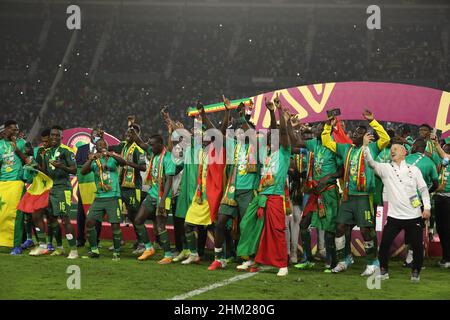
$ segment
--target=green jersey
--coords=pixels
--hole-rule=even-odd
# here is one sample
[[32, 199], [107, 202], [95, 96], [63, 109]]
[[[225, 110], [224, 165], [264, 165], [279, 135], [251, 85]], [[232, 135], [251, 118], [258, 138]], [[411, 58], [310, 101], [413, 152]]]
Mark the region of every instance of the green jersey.
[[263, 169], [263, 176], [266, 177], [270, 174], [274, 179], [274, 184], [266, 187], [260, 194], [267, 195], [285, 195], [285, 188], [288, 171], [290, 164], [291, 148], [289, 145], [287, 148], [281, 145], [280, 144], [280, 148], [269, 157], [265, 159]]
[[[143, 150], [138, 146], [134, 143], [130, 145], [125, 142], [122, 142], [118, 145], [114, 146], [113, 145], [111, 149], [115, 152], [121, 155], [126, 161], [134, 163], [140, 166], [146, 165], [145, 158], [145, 154]], [[129, 188], [142, 188], [142, 178], [139, 171], [129, 166], [124, 166], [126, 167], [121, 168], [120, 177], [120, 183], [122, 187]]]
[[[13, 146], [11, 145], [11, 141], [4, 139], [0, 139], [0, 161], [1, 165], [0, 174], [0, 181], [9, 181], [22, 180], [23, 176], [23, 165], [22, 161], [19, 156], [15, 152]], [[17, 139], [16, 144], [17, 148], [23, 153], [25, 154], [25, 140], [21, 139]]]
[[227, 144], [227, 150], [233, 150], [233, 153], [230, 153], [228, 159], [229, 163], [233, 162], [227, 166], [228, 175], [231, 175], [233, 168], [234, 164], [236, 164], [236, 175], [235, 186], [236, 190], [248, 190], [257, 189], [259, 181], [258, 170], [258, 166], [256, 162], [256, 172], [248, 172], [248, 165], [250, 161], [250, 157], [253, 155], [256, 161], [258, 157], [256, 149], [252, 152], [254, 152], [251, 156], [249, 153], [250, 144], [247, 143], [243, 144], [237, 142], [233, 139], [227, 138], [226, 142]]
[[[152, 156], [151, 162], [150, 164], [151, 168], [150, 177], [150, 188], [148, 194], [150, 197], [159, 201], [159, 193], [161, 187], [161, 183], [165, 183], [165, 177], [175, 175], [176, 170], [176, 166], [172, 159], [171, 154], [167, 149], [162, 159], [161, 158], [161, 153], [157, 155]], [[151, 150], [146, 151], [150, 154], [152, 154]], [[171, 189], [168, 196], [169, 198], [171, 195]]]
[[330, 174], [336, 173], [338, 169], [338, 161], [336, 155], [330, 150], [324, 146], [322, 144], [320, 139], [314, 138], [305, 142], [307, 150], [310, 152], [313, 152], [314, 156], [313, 167], [313, 179], [316, 181], [320, 180], [323, 177]]
[[75, 156], [71, 149], [62, 144], [57, 147], [53, 147], [46, 150], [43, 160], [44, 165], [47, 169], [48, 176], [53, 180], [53, 188], [62, 187], [71, 189], [70, 174], [62, 169], [55, 168], [50, 162], [53, 161], [58, 161], [62, 163], [65, 167], [75, 166], [76, 168]]
[[433, 181], [438, 181], [438, 174], [436, 166], [432, 160], [424, 154], [418, 153], [413, 153], [415, 154], [408, 155], [405, 160], [407, 164], [411, 165], [415, 165], [421, 172], [424, 180], [429, 188], [433, 185]]
[[[349, 182], [348, 186], [350, 195], [367, 195], [375, 191], [375, 178], [373, 169], [369, 166], [367, 161], [364, 159], [364, 167], [365, 171], [363, 174], [366, 180], [366, 191], [357, 191], [357, 184], [358, 174], [360, 167], [359, 160], [363, 151], [363, 147], [356, 147], [349, 144], [341, 144], [337, 143], [336, 146], [337, 153], [344, 162], [344, 172], [348, 172], [346, 171], [349, 170]], [[376, 159], [380, 151], [378, 146], [376, 142], [371, 142], [368, 146], [369, 149], [373, 158]], [[347, 163], [345, 163], [350, 147], [351, 149]]]
[[120, 189], [118, 171], [118, 164], [116, 160], [112, 157], [108, 157], [108, 159], [102, 157], [96, 161], [91, 161], [91, 169], [94, 174], [94, 179], [96, 186], [96, 198], [112, 198], [110, 197], [119, 198], [121, 197]]

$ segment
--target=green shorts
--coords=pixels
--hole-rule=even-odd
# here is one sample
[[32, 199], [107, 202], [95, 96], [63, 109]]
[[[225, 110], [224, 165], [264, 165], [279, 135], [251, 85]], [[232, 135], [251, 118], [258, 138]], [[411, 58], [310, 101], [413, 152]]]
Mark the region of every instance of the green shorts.
[[321, 194], [325, 210], [325, 215], [322, 217], [320, 217], [318, 211], [314, 212], [311, 221], [311, 226], [319, 230], [323, 230], [329, 232], [335, 232], [336, 228], [336, 220], [338, 212], [339, 198], [338, 188], [335, 188], [325, 191]]
[[235, 190], [235, 199], [237, 203], [237, 206], [232, 206], [225, 204], [221, 204], [219, 208], [219, 215], [226, 215], [235, 218], [239, 217], [241, 220], [244, 215], [249, 205], [255, 196], [255, 190]]
[[120, 206], [121, 206], [120, 199], [113, 197], [107, 198], [96, 198], [89, 209], [87, 217], [88, 219], [97, 221], [102, 222], [105, 214], [107, 215], [107, 221], [112, 224], [115, 223], [120, 223], [120, 217], [121, 213]]
[[72, 190], [63, 188], [51, 188], [49, 196], [49, 204], [48, 208], [49, 214], [56, 217], [63, 216], [67, 215], [70, 211], [72, 195]]
[[366, 195], [359, 196], [355, 196], [349, 195], [348, 201], [342, 201], [339, 210], [336, 222], [348, 225], [355, 225], [355, 224], [359, 227], [369, 227], [373, 228], [375, 225], [374, 215], [374, 211], [372, 203], [372, 196]]
[[[167, 216], [170, 210], [164, 210], [164, 214], [161, 214], [157, 209], [157, 199], [150, 197], [152, 196], [147, 195], [142, 204], [149, 212], [149, 215], [152, 216], [160, 215], [168, 217]], [[167, 204], [166, 207], [167, 209]]]
[[128, 211], [129, 209], [137, 211], [139, 208], [141, 201], [141, 190], [139, 189], [127, 188], [121, 188], [121, 195], [122, 201], [125, 205]]

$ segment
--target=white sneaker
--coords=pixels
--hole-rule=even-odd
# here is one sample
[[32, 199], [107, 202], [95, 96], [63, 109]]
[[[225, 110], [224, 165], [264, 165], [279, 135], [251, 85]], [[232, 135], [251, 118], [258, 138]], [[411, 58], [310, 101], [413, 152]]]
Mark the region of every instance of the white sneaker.
[[376, 278], [378, 280], [385, 280], [389, 279], [389, 273], [386, 272], [381, 274], [376, 275], [375, 279]]
[[251, 266], [255, 264], [253, 260], [247, 260], [249, 261], [244, 261], [242, 264], [237, 266], [236, 268], [237, 270], [241, 270], [243, 271], [248, 270]]
[[145, 247], [143, 244], [142, 246], [140, 245], [131, 253], [134, 255], [143, 255], [141, 254], [145, 251]]
[[198, 254], [190, 254], [188, 258], [187, 259], [182, 261], [181, 264], [188, 265], [186, 264], [199, 263], [200, 261], [200, 256], [199, 258]]
[[345, 271], [347, 268], [347, 266], [345, 262], [338, 262], [338, 263], [335, 268], [332, 269], [332, 273], [339, 273]]
[[76, 250], [71, 250], [67, 258], [70, 259], [75, 259], [79, 258], [78, 251]]
[[365, 270], [362, 274], [361, 272], [361, 276], [370, 276], [376, 272], [378, 269], [379, 271], [379, 267], [375, 265], [367, 265]]
[[287, 276], [288, 274], [288, 267], [282, 267], [284, 268], [280, 268], [278, 274], [277, 272], [277, 276]]
[[29, 254], [31, 256], [37, 256], [44, 255], [48, 255], [49, 253], [48, 249], [46, 247], [44, 248], [39, 247], [41, 246], [37, 246], [31, 250]]

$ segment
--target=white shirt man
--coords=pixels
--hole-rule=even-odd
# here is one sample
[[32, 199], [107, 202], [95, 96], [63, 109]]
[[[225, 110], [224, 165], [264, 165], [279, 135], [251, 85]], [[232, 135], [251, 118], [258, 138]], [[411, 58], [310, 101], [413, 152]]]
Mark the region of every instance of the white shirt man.
[[[430, 197], [427, 186], [420, 171], [417, 167], [406, 164], [405, 159], [407, 152], [404, 146], [397, 144], [392, 145], [391, 150], [392, 163], [381, 163], [374, 161], [367, 147], [368, 143], [373, 139], [373, 135], [367, 134], [364, 138], [365, 151], [364, 155], [369, 165], [382, 180], [386, 191], [388, 204], [388, 217], [384, 229], [379, 251], [380, 264], [381, 270], [380, 279], [389, 279], [388, 268], [389, 252], [391, 244], [400, 231], [403, 230], [409, 235], [414, 254], [413, 266], [411, 280], [416, 282], [420, 280], [420, 272], [423, 261], [423, 235], [424, 219], [430, 218]], [[421, 201], [417, 191], [421, 193]], [[423, 213], [421, 208], [423, 201]]]

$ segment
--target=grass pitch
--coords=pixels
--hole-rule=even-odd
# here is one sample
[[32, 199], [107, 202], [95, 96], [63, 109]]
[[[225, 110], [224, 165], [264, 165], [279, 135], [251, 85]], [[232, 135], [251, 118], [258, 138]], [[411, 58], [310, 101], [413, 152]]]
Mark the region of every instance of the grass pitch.
[[[111, 261], [112, 254], [107, 248], [112, 244], [107, 241], [102, 241], [101, 257], [97, 259], [87, 259], [69, 260], [64, 257], [52, 257], [48, 256], [34, 257], [28, 256], [28, 250], [21, 256], [10, 256], [8, 248], [0, 248], [0, 299], [168, 299], [243, 274], [235, 270], [236, 263], [230, 264], [227, 269], [212, 272], [207, 270], [213, 255], [207, 251], [208, 260], [196, 265], [182, 265], [178, 263], [167, 265], [158, 265], [157, 261], [164, 255], [160, 250], [150, 261], [140, 262], [131, 253], [131, 243], [127, 243], [123, 249], [121, 262]], [[322, 263], [316, 263], [315, 269], [303, 271], [290, 267], [288, 276], [283, 278], [276, 276], [277, 269], [273, 268], [259, 273], [251, 277], [194, 296], [190, 299], [211, 300], [232, 299], [318, 299], [322, 300], [335, 299], [349, 299], [353, 300], [364, 299], [450, 299], [450, 270], [437, 267], [437, 259], [425, 259], [426, 269], [421, 272], [421, 283], [414, 284], [409, 281], [410, 270], [401, 267], [401, 261], [392, 261], [390, 265], [390, 279], [382, 282], [380, 289], [368, 289], [366, 278], [359, 276], [365, 265], [365, 258], [356, 258], [355, 264], [342, 274], [324, 274]], [[81, 275], [81, 289], [68, 290], [66, 282], [69, 276], [66, 272], [69, 265], [79, 266]], [[87, 255], [87, 247], [79, 250], [80, 255]]]

